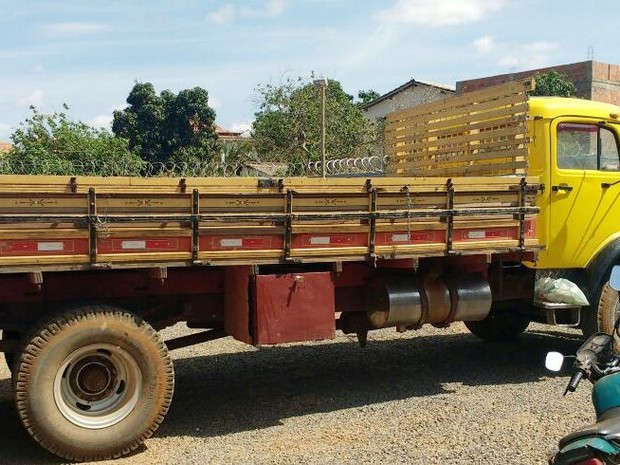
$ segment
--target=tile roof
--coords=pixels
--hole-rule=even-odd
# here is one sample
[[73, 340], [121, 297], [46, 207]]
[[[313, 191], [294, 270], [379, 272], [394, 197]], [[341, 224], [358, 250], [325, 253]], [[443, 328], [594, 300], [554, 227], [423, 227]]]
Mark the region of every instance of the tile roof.
[[11, 143], [2, 141], [0, 141], [0, 153], [8, 153], [12, 148], [13, 147]]

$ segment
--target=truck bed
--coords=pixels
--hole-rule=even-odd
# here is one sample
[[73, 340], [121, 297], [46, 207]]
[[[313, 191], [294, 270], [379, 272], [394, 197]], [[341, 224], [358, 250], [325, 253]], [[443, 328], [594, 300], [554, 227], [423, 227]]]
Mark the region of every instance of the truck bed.
[[382, 177], [366, 179], [360, 178], [161, 178], [30, 176], [0, 176], [0, 273], [108, 268], [359, 261], [386, 258], [411, 258], [457, 254], [479, 254], [512, 251], [535, 251], [539, 246], [535, 229], [537, 179], [518, 176], [445, 178]]

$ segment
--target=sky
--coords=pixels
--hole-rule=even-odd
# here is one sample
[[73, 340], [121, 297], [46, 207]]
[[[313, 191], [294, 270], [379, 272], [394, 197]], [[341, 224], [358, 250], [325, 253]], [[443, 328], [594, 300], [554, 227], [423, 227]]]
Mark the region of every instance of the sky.
[[620, 18], [616, 0], [573, 2], [554, 0], [153, 0], [0, 0], [0, 140], [8, 140], [15, 128], [29, 115], [31, 105], [46, 113], [63, 110], [64, 102], [70, 107], [69, 115], [93, 126], [109, 128], [114, 110], [125, 108], [127, 95], [136, 82], [151, 82], [158, 92], [167, 89], [175, 92], [200, 85], [209, 92], [209, 102], [217, 114], [216, 124], [227, 129], [242, 131], [249, 128], [260, 101], [256, 86], [282, 83], [286, 79], [313, 75], [339, 80], [346, 92], [355, 96], [360, 89], [386, 93], [412, 79], [449, 85], [458, 81], [592, 59], [620, 65]]

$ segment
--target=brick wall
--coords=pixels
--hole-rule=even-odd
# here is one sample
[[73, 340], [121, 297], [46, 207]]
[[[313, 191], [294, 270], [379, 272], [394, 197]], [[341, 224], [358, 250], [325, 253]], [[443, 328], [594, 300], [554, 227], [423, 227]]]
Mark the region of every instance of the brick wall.
[[589, 99], [612, 103], [620, 105], [620, 66], [616, 65], [592, 61], [581, 62], [536, 69], [521, 72], [494, 76], [457, 82], [456, 87], [457, 94], [472, 91], [513, 80], [524, 79], [539, 73], [546, 73], [552, 70], [567, 75], [576, 88], [576, 96]]

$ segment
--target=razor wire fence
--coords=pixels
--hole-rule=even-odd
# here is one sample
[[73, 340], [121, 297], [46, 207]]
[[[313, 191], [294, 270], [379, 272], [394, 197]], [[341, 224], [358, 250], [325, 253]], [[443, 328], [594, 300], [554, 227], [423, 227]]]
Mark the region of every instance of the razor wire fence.
[[[322, 161], [315, 161], [304, 163], [295, 163], [264, 161], [259, 160], [233, 163], [211, 162], [172, 162], [152, 163], [132, 160], [126, 161], [110, 160], [106, 161], [36, 160], [31, 159], [21, 160], [14, 157], [6, 158], [0, 157], [0, 175], [57, 175], [80, 176], [134, 176], [147, 178], [152, 177], [287, 177], [297, 176], [321, 177], [323, 173]], [[387, 156], [372, 155], [374, 156], [335, 159], [327, 160], [325, 164], [325, 175], [335, 177], [374, 175], [377, 176], [384, 175], [387, 164]]]

